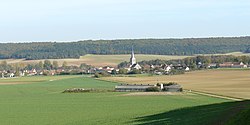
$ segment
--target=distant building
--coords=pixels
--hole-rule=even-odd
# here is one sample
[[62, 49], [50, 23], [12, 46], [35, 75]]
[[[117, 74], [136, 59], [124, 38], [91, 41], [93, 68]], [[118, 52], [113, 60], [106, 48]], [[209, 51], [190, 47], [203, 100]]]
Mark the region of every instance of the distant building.
[[190, 69], [191, 68], [187, 67], [186, 66], [185, 71], [189, 71]]
[[124, 92], [137, 91], [146, 91], [146, 89], [151, 87], [155, 87], [157, 85], [153, 85], [147, 84], [148, 85], [140, 84], [121, 84], [116, 86], [115, 85], [115, 90], [120, 92]]
[[218, 67], [216, 63], [212, 63], [208, 65], [208, 68], [217, 68]]
[[234, 65], [233, 64], [232, 62], [226, 62], [218, 65], [220, 66], [218, 67], [223, 68], [230, 68]]
[[141, 66], [136, 62], [136, 60], [133, 48], [132, 49], [130, 60], [130, 68], [129, 66], [130, 70], [135, 69], [139, 70], [140, 68], [141, 70]]
[[220, 66], [218, 67], [223, 68], [247, 68], [247, 65], [242, 62], [238, 63], [226, 62], [218, 65]]
[[136, 60], [134, 53], [133, 47], [132, 50], [130, 60], [130, 64], [131, 66], [136, 64], [137, 63]]
[[162, 87], [164, 88], [164, 91], [171, 92], [181, 92], [182, 91], [182, 87], [178, 84], [174, 85], [166, 86]]
[[147, 88], [156, 87], [158, 87], [161, 91], [172, 92], [182, 92], [182, 90], [183, 90], [181, 85], [177, 84], [165, 85], [167, 84], [163, 85], [165, 84], [161, 84], [157, 86], [158, 85], [146, 84], [122, 84], [115, 86], [115, 91], [122, 92], [143, 92], [147, 90]]
[[171, 68], [169, 65], [165, 68], [164, 68], [166, 72], [170, 72]]

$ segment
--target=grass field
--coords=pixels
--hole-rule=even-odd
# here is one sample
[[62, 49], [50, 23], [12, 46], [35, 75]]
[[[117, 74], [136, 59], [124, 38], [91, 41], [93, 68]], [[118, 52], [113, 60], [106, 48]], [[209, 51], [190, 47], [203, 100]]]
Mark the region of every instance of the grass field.
[[[51, 61], [58, 61], [59, 65], [63, 65], [62, 64], [65, 60], [68, 64], [69, 65], [74, 65], [78, 66], [82, 63], [85, 63], [94, 66], [111, 66], [115, 67], [120, 63], [124, 61], [129, 61], [130, 57], [130, 55], [96, 55], [88, 54], [84, 56], [79, 57], [81, 58], [79, 59], [48, 59]], [[182, 59], [187, 57], [189, 56], [179, 56], [161, 55], [150, 55], [136, 54], [137, 61], [149, 60], [158, 59], [168, 60], [173, 59]], [[4, 60], [0, 60], [0, 62], [2, 61], [6, 61], [10, 64], [21, 63], [27, 64], [32, 63], [37, 63], [40, 61], [44, 61], [44, 59], [42, 60], [34, 60], [16, 59], [8, 59]]]
[[49, 82], [59, 80], [73, 78], [78, 77], [80, 76], [69, 75], [65, 75], [63, 76], [36, 76], [26, 77], [14, 78], [10, 78], [0, 79], [0, 85], [4, 85], [17, 84], [24, 84], [37, 83], [51, 81]]
[[[102, 93], [81, 93], [75, 94], [63, 93], [61, 92], [66, 89], [79, 87], [84, 88], [113, 89], [117, 83], [96, 80], [92, 78], [79, 76], [75, 77], [68, 76], [64, 77], [59, 76], [57, 77], [31, 77], [12, 79], [0, 79], [0, 83], [9, 83], [9, 85], [0, 85], [0, 123], [4, 125], [73, 125], [103, 124], [110, 125], [133, 124], [139, 125], [164, 124], [169, 124], [174, 125], [178, 124], [195, 125], [220, 123], [226, 122], [227, 118], [220, 117], [231, 111], [233, 107], [237, 106], [239, 102], [233, 102], [228, 100], [193, 94], [187, 94], [171, 96], [172, 95], [152, 96], [120, 96], [127, 93], [108, 92]], [[35, 84], [10, 84], [18, 81], [21, 82], [33, 81]]]
[[120, 82], [129, 83], [140, 83], [138, 84], [149, 83], [155, 84], [158, 82], [176, 82], [181, 84], [184, 88], [184, 89], [188, 89], [200, 91], [204, 92], [217, 94], [226, 96], [235, 97], [239, 98], [250, 99], [250, 70], [239, 70], [224, 69], [220, 69], [216, 70], [206, 70], [190, 72], [182, 75], [165, 76], [167, 75], [159, 76], [147, 76], [141, 77], [143, 76], [137, 77], [111, 77], [103, 78], [101, 79]]

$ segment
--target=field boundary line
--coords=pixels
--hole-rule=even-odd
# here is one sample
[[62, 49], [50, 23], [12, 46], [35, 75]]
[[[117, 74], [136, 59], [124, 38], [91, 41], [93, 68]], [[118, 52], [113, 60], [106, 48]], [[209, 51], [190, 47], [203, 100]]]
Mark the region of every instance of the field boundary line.
[[193, 90], [190, 91], [189, 89], [190, 92], [195, 94], [208, 96], [218, 98], [226, 99], [236, 101], [242, 101], [246, 99], [240, 98], [232, 97], [221, 95], [216, 94], [212, 93], [205, 92]]

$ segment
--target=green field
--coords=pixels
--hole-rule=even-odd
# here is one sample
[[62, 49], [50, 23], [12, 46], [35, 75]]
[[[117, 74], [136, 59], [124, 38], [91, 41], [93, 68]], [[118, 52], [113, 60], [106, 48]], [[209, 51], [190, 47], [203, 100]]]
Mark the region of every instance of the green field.
[[[62, 93], [64, 89], [79, 87], [84, 88], [113, 89], [117, 83], [108, 82], [96, 80], [88, 77], [73, 77], [67, 76], [65, 77], [54, 77], [58, 80], [51, 80], [51, 77], [28, 77], [19, 79], [22, 82], [26, 82], [30, 80], [35, 80], [34, 84], [0, 85], [0, 123], [3, 125], [27, 125], [31, 124], [42, 125], [68, 125], [103, 124], [109, 125], [116, 124], [161, 124], [165, 123], [174, 124], [182, 123], [189, 124], [197, 124], [208, 123], [212, 124], [220, 119], [217, 117], [231, 110], [229, 106], [237, 105], [237, 102], [233, 102], [228, 100], [199, 95], [189, 94], [177, 95], [173, 96], [169, 95], [155, 96], [121, 96], [126, 93], [111, 92], [97, 93], [80, 93], [76, 94]], [[0, 79], [0, 83], [6, 83], [8, 80], [10, 84], [13, 80], [15, 83], [18, 79]]]

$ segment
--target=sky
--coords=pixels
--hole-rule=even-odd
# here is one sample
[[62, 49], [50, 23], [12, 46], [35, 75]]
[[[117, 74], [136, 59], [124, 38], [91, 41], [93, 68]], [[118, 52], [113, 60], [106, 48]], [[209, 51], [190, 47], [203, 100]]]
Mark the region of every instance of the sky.
[[95, 39], [93, 40], [104, 39], [129, 39], [152, 38], [181, 38], [214, 37], [241, 36], [246, 36], [250, 35], [250, 0], [0, 0], [0, 42], [31, 42], [54, 41], [73, 41]]

